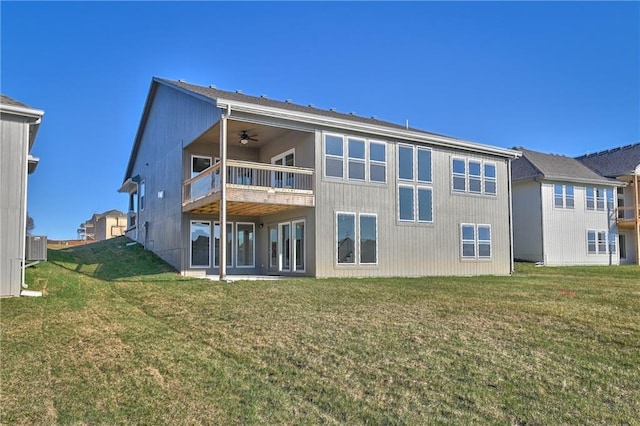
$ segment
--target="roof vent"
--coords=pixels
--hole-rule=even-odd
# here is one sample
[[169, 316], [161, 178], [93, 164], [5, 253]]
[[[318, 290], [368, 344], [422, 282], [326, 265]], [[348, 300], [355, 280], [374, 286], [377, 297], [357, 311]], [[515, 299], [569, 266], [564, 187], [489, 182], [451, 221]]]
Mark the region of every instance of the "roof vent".
[[356, 114], [355, 112], [350, 112], [349, 114], [353, 116], [357, 115]]
[[377, 120], [377, 117], [375, 116], [371, 116], [371, 119], [376, 120]]
[[208, 86], [210, 87], [208, 88], [217, 89], [216, 85], [212, 85], [214, 84]]
[[329, 110], [333, 112], [336, 112], [336, 108], [330, 108]]
[[313, 104], [308, 104], [308, 107], [313, 108], [315, 108], [315, 105]]
[[264, 95], [259, 96], [264, 99], [268, 99], [268, 96], [263, 94]]
[[182, 79], [179, 79], [178, 82], [185, 83], [186, 83], [186, 80]]
[[241, 90], [236, 90], [236, 93], [241, 94], [243, 94], [243, 91]]
[[285, 102], [288, 103], [292, 103], [292, 100], [290, 99], [286, 99]]

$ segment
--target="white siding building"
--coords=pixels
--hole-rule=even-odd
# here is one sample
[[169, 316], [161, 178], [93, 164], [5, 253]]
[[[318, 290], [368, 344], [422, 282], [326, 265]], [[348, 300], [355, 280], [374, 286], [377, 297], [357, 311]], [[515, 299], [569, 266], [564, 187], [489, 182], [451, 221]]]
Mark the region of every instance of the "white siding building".
[[550, 266], [573, 265], [612, 265], [620, 263], [615, 200], [618, 188], [624, 184], [600, 176], [575, 159], [558, 155], [545, 154], [521, 148], [523, 155], [512, 163], [514, 243], [514, 257], [518, 260], [537, 262]]

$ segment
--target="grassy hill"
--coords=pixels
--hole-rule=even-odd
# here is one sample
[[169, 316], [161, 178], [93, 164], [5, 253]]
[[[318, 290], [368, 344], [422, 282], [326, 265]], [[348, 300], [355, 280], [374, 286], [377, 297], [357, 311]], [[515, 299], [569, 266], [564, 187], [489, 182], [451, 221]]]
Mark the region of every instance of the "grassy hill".
[[224, 283], [182, 278], [160, 259], [124, 238], [49, 252], [49, 261], [27, 271], [31, 290], [45, 290], [46, 297], [0, 299], [1, 338], [0, 343], [1, 424], [286, 424], [299, 423], [396, 424], [636, 424], [640, 405], [640, 267], [578, 268], [537, 268], [523, 264], [513, 277], [322, 280], [302, 279]]

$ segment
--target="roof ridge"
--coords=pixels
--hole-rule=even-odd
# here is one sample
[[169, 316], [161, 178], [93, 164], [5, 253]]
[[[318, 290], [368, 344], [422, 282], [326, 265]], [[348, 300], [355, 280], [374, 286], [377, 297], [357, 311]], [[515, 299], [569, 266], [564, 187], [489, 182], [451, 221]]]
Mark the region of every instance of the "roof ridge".
[[620, 151], [633, 148], [634, 147], [640, 145], [640, 142], [635, 142], [637, 143], [633, 143], [626, 145], [618, 147], [611, 148], [591, 153], [587, 153], [577, 157], [574, 158], [579, 159], [580, 159], [598, 156], [602, 155], [609, 154]]

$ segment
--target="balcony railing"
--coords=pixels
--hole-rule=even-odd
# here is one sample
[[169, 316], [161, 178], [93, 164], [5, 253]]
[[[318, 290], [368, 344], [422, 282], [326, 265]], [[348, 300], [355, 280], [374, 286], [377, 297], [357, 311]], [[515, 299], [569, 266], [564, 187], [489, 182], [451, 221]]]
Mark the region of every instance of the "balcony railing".
[[[262, 189], [272, 192], [289, 192], [307, 194], [313, 194], [313, 169], [275, 165], [234, 160], [227, 160], [227, 181], [228, 187], [241, 188]], [[220, 191], [220, 162], [206, 169], [196, 176], [187, 180], [183, 184], [183, 205], [203, 198]]]
[[640, 217], [640, 209], [637, 209], [633, 207], [618, 207], [618, 211], [617, 216], [618, 221], [635, 221], [636, 217]]

